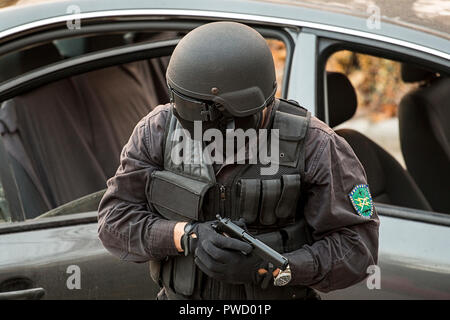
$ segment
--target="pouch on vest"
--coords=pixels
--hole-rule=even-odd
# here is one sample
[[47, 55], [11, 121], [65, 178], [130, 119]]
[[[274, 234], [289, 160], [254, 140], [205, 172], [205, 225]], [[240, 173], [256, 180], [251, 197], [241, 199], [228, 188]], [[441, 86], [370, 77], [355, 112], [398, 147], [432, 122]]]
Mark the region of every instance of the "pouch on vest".
[[[294, 224], [276, 231], [257, 235], [256, 238], [268, 245], [278, 252], [281, 253], [290, 252], [299, 249], [305, 244], [309, 243], [308, 232], [306, 223], [304, 219]], [[293, 286], [277, 287], [271, 282], [267, 289], [262, 289], [259, 285], [245, 284], [246, 297], [250, 300], [267, 300], [280, 299], [284, 300], [293, 299], [304, 299], [310, 289], [304, 286]]]
[[282, 188], [281, 195], [278, 202], [275, 210], [275, 214], [278, 219], [291, 219], [295, 218], [296, 210], [300, 194], [300, 184], [301, 182], [299, 174], [293, 174], [291, 175], [283, 175], [281, 178], [282, 184]]
[[239, 215], [245, 218], [247, 224], [251, 225], [259, 218], [260, 224], [269, 226], [281, 221], [289, 221], [295, 219], [297, 205], [300, 194], [300, 174], [294, 174], [290, 175], [284, 175], [279, 179], [268, 179], [264, 180], [256, 179], [240, 179], [238, 182], [238, 189], [239, 204], [238, 209]]
[[273, 232], [265, 233], [257, 235], [254, 237], [256, 238], [264, 243], [276, 251], [280, 253], [283, 253], [283, 240], [282, 235], [279, 231], [275, 231]]
[[280, 155], [271, 161], [274, 163], [278, 162], [279, 165], [291, 167], [297, 167], [299, 160], [299, 152], [308, 126], [309, 118], [309, 114], [305, 117], [277, 111], [275, 117], [274, 116], [273, 128], [279, 129], [279, 145]]
[[247, 224], [253, 224], [256, 220], [258, 216], [261, 186], [260, 187], [261, 181], [260, 179], [242, 179], [238, 181], [238, 189], [239, 205], [238, 209], [239, 211], [239, 215], [244, 218]]
[[173, 259], [174, 266], [173, 267], [173, 277], [172, 279], [174, 292], [185, 296], [190, 296], [193, 294], [196, 282], [196, 265], [194, 261], [194, 255], [193, 254], [186, 256], [183, 255], [178, 256]]
[[198, 220], [201, 210], [203, 201], [206, 193], [213, 184], [193, 179], [169, 171], [163, 170], [153, 172], [150, 184], [147, 193], [148, 200], [163, 217], [170, 220], [185, 221]]
[[157, 284], [161, 287], [162, 286], [161, 279], [161, 261], [151, 260], [149, 262], [149, 267], [151, 279]]
[[275, 210], [279, 201], [281, 192], [281, 183], [280, 179], [270, 179], [268, 180], [261, 180], [261, 186], [262, 194], [261, 198], [260, 219], [259, 218], [261, 225], [272, 225], [277, 222], [277, 218], [275, 214]]

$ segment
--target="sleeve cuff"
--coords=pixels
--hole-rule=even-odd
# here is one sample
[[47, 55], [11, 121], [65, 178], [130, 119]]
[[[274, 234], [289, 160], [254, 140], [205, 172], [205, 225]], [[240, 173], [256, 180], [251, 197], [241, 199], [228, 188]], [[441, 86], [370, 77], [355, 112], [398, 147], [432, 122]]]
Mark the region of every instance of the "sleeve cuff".
[[168, 220], [158, 219], [160, 220], [155, 221], [151, 228], [152, 228], [151, 236], [149, 240], [148, 248], [152, 256], [157, 257], [163, 258], [167, 256], [174, 256], [180, 254], [176, 248], [173, 237], [174, 231], [175, 226], [177, 222]]
[[284, 254], [289, 261], [289, 265], [291, 270], [292, 278], [290, 284], [295, 285], [302, 285], [307, 286], [312, 284], [316, 282], [315, 278], [317, 277], [317, 269], [313, 257], [309, 251], [303, 248], [296, 251]]

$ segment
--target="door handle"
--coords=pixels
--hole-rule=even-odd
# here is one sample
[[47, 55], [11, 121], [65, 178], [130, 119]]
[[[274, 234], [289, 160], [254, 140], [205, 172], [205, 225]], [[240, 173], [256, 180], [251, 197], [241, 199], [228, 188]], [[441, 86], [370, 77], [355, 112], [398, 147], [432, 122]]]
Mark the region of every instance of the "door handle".
[[0, 300], [38, 300], [42, 298], [45, 294], [45, 289], [41, 288], [31, 288], [31, 289], [12, 291], [4, 292], [0, 292]]

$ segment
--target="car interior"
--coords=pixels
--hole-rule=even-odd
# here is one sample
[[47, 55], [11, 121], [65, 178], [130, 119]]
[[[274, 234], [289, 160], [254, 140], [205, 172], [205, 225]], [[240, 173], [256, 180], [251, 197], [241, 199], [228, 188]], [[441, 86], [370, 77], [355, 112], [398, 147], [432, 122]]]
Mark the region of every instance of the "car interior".
[[450, 192], [450, 127], [449, 123], [450, 117], [450, 77], [439, 76], [435, 73], [410, 64], [402, 64], [402, 80], [407, 83], [416, 82], [420, 83], [420, 87], [405, 95], [399, 105], [399, 114], [400, 140], [402, 150], [408, 170], [428, 200], [434, 211], [446, 213], [450, 213], [450, 203], [448, 199]]
[[[160, 57], [101, 69], [63, 79], [49, 84], [3, 102], [0, 112], [0, 128], [4, 147], [2, 151], [7, 153], [16, 179], [25, 216], [30, 219], [50, 210], [66, 204], [62, 209], [69, 210], [82, 206], [85, 210], [96, 211], [99, 200], [96, 192], [105, 188], [107, 177], [113, 176], [119, 164], [119, 157], [122, 147], [127, 141], [136, 123], [157, 104], [168, 102], [168, 96], [165, 83], [165, 70], [168, 63], [168, 57]], [[26, 52], [43, 65], [53, 62], [58, 56], [62, 59], [60, 50], [53, 44], [49, 44], [31, 49]], [[95, 38], [87, 38], [85, 45], [91, 50], [102, 50], [104, 43]], [[70, 202], [83, 196], [76, 206]], [[15, 185], [4, 185], [4, 189], [15, 188]], [[30, 66], [18, 63], [27, 71]], [[65, 52], [70, 52], [66, 43]], [[83, 197], [88, 193], [93, 195], [88, 197]]]
[[[335, 132], [346, 139], [365, 168], [369, 185], [375, 202], [429, 211], [444, 213], [450, 213], [450, 207], [447, 198], [450, 193], [450, 130], [448, 124], [450, 117], [449, 98], [450, 79], [412, 64], [402, 63], [401, 68], [401, 78], [404, 83], [412, 83], [419, 82], [420, 86], [404, 95], [398, 106], [399, 133], [401, 150], [406, 163], [406, 171], [398, 161], [379, 145], [363, 134], [355, 130], [342, 128]], [[345, 74], [337, 72], [326, 72], [326, 82], [329, 123], [330, 127], [334, 127], [352, 118], [355, 114], [358, 103], [354, 87]]]
[[[357, 131], [350, 129], [340, 129], [335, 132], [343, 137], [350, 145], [366, 170], [367, 179], [370, 186], [373, 199], [377, 202], [425, 210], [432, 210], [430, 205], [417, 185], [410, 175], [392, 156], [376, 143], [364, 135]], [[349, 80], [344, 74], [336, 72], [327, 72], [326, 78], [327, 82], [327, 96], [329, 115], [329, 123], [330, 127], [334, 127], [344, 122], [349, 119], [355, 114], [358, 103], [354, 87]]]

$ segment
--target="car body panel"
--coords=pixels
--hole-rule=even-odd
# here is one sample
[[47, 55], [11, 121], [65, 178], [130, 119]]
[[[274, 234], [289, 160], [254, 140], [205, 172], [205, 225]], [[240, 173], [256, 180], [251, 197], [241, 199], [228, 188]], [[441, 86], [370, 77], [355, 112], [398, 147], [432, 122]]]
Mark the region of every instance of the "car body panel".
[[[83, 224], [63, 227], [57, 227], [10, 233], [0, 234], [0, 285], [9, 280], [17, 278], [27, 279], [31, 281], [30, 288], [43, 288], [45, 292], [44, 299], [149, 299], [155, 298], [157, 291], [157, 285], [149, 278], [148, 263], [137, 264], [121, 261], [107, 252], [98, 238], [96, 223]], [[76, 273], [69, 266], [75, 266], [79, 268], [80, 289], [74, 288], [69, 285], [75, 281], [71, 276]]]
[[450, 299], [450, 256], [447, 251], [450, 246], [450, 227], [384, 216], [380, 216], [379, 254], [380, 280], [380, 288], [369, 289], [366, 280], [354, 286], [323, 295], [324, 299]]

